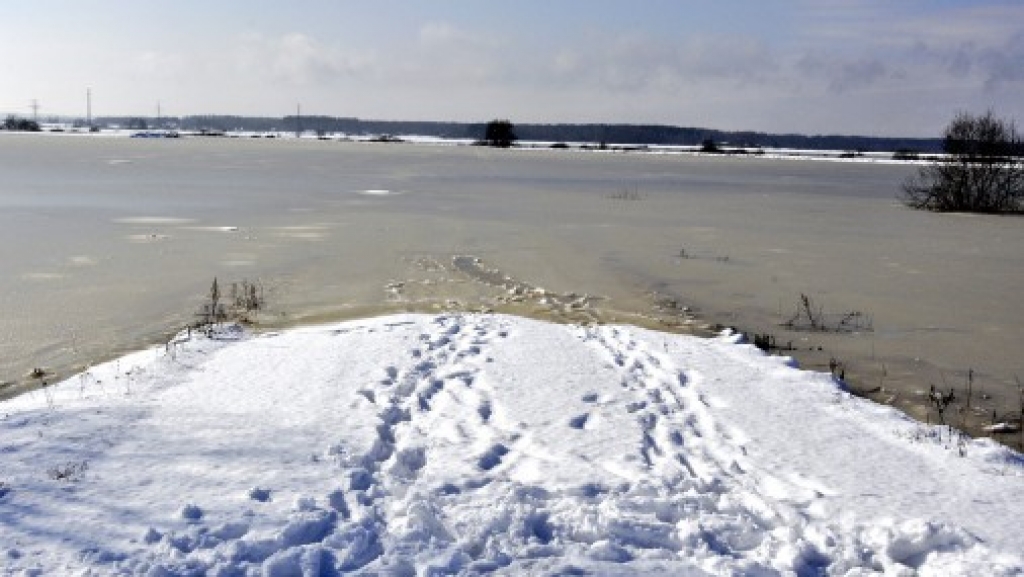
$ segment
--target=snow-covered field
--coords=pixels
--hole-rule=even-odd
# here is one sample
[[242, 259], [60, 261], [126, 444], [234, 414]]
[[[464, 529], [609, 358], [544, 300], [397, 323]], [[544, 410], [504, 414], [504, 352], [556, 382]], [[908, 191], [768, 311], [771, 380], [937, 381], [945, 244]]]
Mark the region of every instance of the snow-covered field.
[[189, 575], [479, 574], [864, 575], [1018, 575], [1024, 572], [1024, 463], [1020, 455], [986, 441], [959, 442], [888, 409], [849, 397], [829, 375], [799, 371], [785, 358], [770, 357], [728, 335], [708, 340], [617, 326], [563, 326], [505, 316], [447, 314], [394, 316], [255, 336], [227, 327], [214, 338], [181, 335], [166, 347], [134, 354], [0, 405], [0, 563], [4, 575], [148, 574]]

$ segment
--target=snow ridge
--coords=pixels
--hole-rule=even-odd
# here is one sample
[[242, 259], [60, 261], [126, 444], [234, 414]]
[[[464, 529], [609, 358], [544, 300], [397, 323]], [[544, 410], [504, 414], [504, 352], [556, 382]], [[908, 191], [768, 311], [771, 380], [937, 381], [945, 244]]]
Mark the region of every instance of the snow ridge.
[[[0, 574], [295, 575], [377, 574], [400, 575], [480, 574], [867, 575], [1021, 575], [1024, 565], [1012, 552], [993, 550], [974, 533], [942, 519], [858, 511], [851, 493], [858, 482], [823, 477], [812, 461], [789, 455], [786, 469], [764, 452], [799, 439], [769, 439], [743, 408], [745, 401], [766, 407], [763, 420], [839, 410], [829, 402], [840, 390], [824, 376], [805, 374], [730, 339], [703, 340], [616, 326], [559, 326], [502, 315], [405, 315], [233, 340], [180, 337], [173, 347], [133, 355], [61, 384], [44, 407], [38, 397], [23, 397], [3, 406], [0, 454], [19, 454], [18, 464], [5, 457], [0, 473]], [[37, 464], [56, 459], [89, 465], [70, 480], [42, 479]], [[921, 468], [944, 456], [898, 438], [889, 445], [897, 461], [927, 453]], [[792, 388], [804, 396], [799, 408], [771, 404], [772, 390]], [[878, 454], [878, 475], [889, 474], [888, 453]], [[857, 427], [859, 408], [847, 411], [845, 427]]]

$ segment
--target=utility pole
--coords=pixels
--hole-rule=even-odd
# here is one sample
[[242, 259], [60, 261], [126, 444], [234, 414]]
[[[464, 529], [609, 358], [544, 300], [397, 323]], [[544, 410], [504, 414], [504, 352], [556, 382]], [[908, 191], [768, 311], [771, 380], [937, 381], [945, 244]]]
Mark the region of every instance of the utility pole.
[[297, 104], [296, 127], [296, 136], [297, 138], [301, 137], [302, 128], [301, 117], [301, 104]]
[[37, 100], [33, 98], [31, 105], [31, 107], [33, 111], [33, 121], [37, 123], [38, 123], [38, 113], [39, 105]]
[[87, 119], [86, 126], [91, 129], [92, 125], [91, 106], [91, 88], [87, 88]]
[[161, 124], [161, 104], [158, 100], [157, 105], [156, 127], [157, 128], [159, 128]]

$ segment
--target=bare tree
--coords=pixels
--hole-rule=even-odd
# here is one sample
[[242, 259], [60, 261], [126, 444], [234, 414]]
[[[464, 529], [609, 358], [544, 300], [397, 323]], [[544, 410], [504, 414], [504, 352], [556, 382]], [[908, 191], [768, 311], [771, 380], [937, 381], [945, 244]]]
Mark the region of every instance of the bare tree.
[[914, 208], [943, 212], [966, 212], [1007, 213], [1024, 211], [1024, 149], [1014, 123], [995, 117], [991, 110], [980, 116], [960, 112], [945, 129], [943, 146], [946, 156], [921, 168], [920, 172], [903, 183], [901, 199], [908, 205]]
[[484, 144], [494, 147], [507, 148], [513, 146], [517, 139], [515, 132], [514, 125], [509, 120], [503, 119], [490, 120], [485, 129]]

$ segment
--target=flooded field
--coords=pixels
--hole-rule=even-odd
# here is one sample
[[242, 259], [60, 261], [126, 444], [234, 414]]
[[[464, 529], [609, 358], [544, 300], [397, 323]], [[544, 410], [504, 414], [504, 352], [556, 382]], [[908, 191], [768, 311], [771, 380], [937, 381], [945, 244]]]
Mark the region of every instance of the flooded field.
[[[1017, 218], [930, 214], [907, 210], [894, 199], [900, 183], [915, 167], [886, 164], [566, 151], [531, 151], [305, 140], [202, 139], [156, 140], [0, 134], [0, 378], [4, 396], [164, 338], [192, 322], [215, 276], [223, 287], [244, 279], [260, 282], [268, 305], [259, 322], [268, 327], [409, 310], [493, 310], [578, 322], [627, 322], [683, 331], [707, 332], [719, 323], [770, 336], [807, 368], [843, 370], [854, 389], [924, 418], [929, 385], [966, 395], [967, 372], [973, 375], [970, 419], [979, 424], [1018, 409], [1024, 313], [1019, 290], [1024, 279], [1024, 222]], [[811, 330], [814, 318], [829, 330]]]

